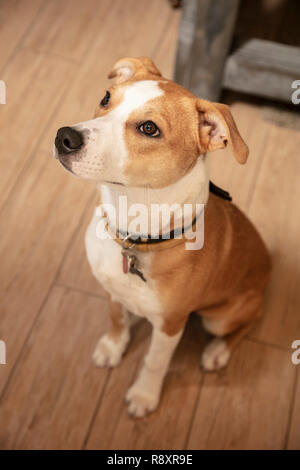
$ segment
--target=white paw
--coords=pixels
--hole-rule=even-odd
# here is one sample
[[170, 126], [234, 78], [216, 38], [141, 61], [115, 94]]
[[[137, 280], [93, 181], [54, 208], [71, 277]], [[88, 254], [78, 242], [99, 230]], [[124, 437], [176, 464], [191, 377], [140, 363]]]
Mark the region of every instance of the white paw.
[[149, 391], [145, 390], [139, 386], [134, 384], [127, 392], [126, 397], [126, 401], [128, 404], [128, 411], [132, 416], [140, 418], [153, 411], [157, 407], [159, 400], [159, 395], [153, 394]]
[[229, 360], [230, 356], [230, 351], [227, 346], [225, 340], [218, 338], [216, 338], [209, 343], [206, 347], [202, 355], [201, 361], [203, 369], [207, 371], [211, 371], [218, 370], [226, 366]]
[[129, 335], [124, 335], [116, 342], [109, 337], [107, 333], [101, 337], [97, 345], [93, 354], [93, 361], [96, 366], [101, 367], [113, 367], [117, 366], [120, 362], [123, 354], [128, 343]]

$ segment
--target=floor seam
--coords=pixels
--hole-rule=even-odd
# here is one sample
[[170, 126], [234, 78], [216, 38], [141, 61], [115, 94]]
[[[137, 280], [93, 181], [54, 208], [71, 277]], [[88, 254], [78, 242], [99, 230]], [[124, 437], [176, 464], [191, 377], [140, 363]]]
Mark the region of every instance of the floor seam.
[[199, 384], [199, 388], [195, 401], [192, 412], [191, 420], [189, 425], [184, 443], [184, 447], [183, 448], [184, 450], [188, 450], [188, 446], [190, 439], [191, 434], [196, 417], [196, 413], [201, 396], [201, 394], [204, 384], [206, 374], [203, 370], [202, 372], [202, 376]]
[[[263, 152], [262, 157], [263, 158], [258, 158], [258, 162], [255, 166], [254, 174], [252, 180], [251, 186], [245, 207], [245, 210], [248, 215], [254, 198], [255, 192], [257, 188], [257, 183], [265, 157], [265, 152]], [[263, 140], [263, 143], [262, 148], [266, 148], [269, 137], [271, 130], [271, 128], [269, 128]]]
[[58, 280], [65, 261], [72, 247], [73, 242], [75, 241], [83, 225], [85, 219], [85, 215], [88, 208], [95, 197], [95, 192], [94, 190], [88, 199], [83, 209], [82, 213], [71, 237], [67, 245], [61, 260], [56, 271], [54, 276], [54, 280], [57, 284], [61, 284], [63, 288], [64, 287], [68, 287], [72, 288], [72, 286], [67, 284], [63, 285], [64, 283]]
[[36, 325], [49, 298], [54, 286], [54, 281], [52, 281], [46, 293], [44, 298], [41, 303], [39, 309], [38, 307], [36, 315], [34, 318], [31, 326], [24, 340], [16, 359], [8, 376], [6, 382], [0, 395], [0, 403], [4, 399], [6, 392], [12, 380], [17, 369], [24, 351], [28, 342], [34, 331]]
[[296, 392], [298, 384], [299, 375], [299, 371], [297, 370], [296, 369], [295, 375], [290, 403], [289, 411], [288, 416], [287, 427], [284, 440], [283, 449], [287, 451], [287, 448], [290, 436], [292, 419], [293, 419], [294, 410], [296, 399]]
[[269, 347], [275, 348], [282, 351], [287, 352], [289, 351], [289, 348], [281, 345], [275, 344], [277, 343], [272, 343], [262, 340], [250, 336], [246, 336], [245, 339], [251, 342]]
[[87, 444], [89, 439], [96, 419], [101, 405], [102, 400], [108, 385], [110, 377], [112, 373], [111, 369], [107, 371], [107, 374], [105, 382], [100, 393], [94, 409], [94, 411], [87, 429], [86, 435], [83, 441], [81, 448], [81, 450], [85, 450]]
[[107, 297], [103, 295], [94, 293], [89, 291], [84, 290], [74, 286], [64, 283], [55, 281], [55, 286], [63, 288], [68, 289], [72, 291], [80, 293], [87, 296], [97, 298], [103, 300], [107, 300]]
[[60, 99], [64, 96], [65, 92], [68, 88], [69, 83], [68, 81], [66, 85], [63, 89], [61, 93], [60, 98], [57, 103], [57, 104], [54, 108], [52, 113], [49, 118], [45, 123], [45, 125], [38, 138], [36, 144], [30, 152], [29, 151], [28, 157], [25, 161], [23, 166], [19, 174], [6, 195], [4, 200], [0, 203], [0, 217], [14, 191], [23, 175], [27, 170], [30, 166], [34, 158], [40, 147], [39, 148], [40, 143], [43, 139], [44, 135], [46, 134], [47, 130], [55, 115], [60, 104]]

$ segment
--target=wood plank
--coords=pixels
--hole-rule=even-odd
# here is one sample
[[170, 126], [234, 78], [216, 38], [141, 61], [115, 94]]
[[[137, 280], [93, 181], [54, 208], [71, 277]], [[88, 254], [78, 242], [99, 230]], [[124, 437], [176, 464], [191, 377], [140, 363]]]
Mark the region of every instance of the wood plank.
[[[204, 335], [199, 318], [193, 317], [190, 321], [170, 366], [159, 407], [154, 413], [142, 419], [132, 419], [128, 414], [124, 398], [128, 388], [136, 377], [137, 371], [137, 364], [141, 365], [146, 350], [145, 341], [147, 332], [144, 327], [144, 337], [140, 339], [139, 344], [133, 347], [119, 368], [113, 371], [111, 375], [89, 438], [85, 448], [92, 449], [183, 449], [193, 415], [202, 377], [200, 366], [200, 354], [204, 346]], [[102, 423], [106, 423], [105, 428]]]
[[98, 400], [107, 378], [108, 370], [94, 367], [91, 361], [91, 356], [98, 338], [107, 328], [108, 306], [105, 301], [55, 286], [42, 311], [34, 330], [25, 347], [12, 379], [0, 404], [0, 448], [8, 449], [80, 449], [89, 426]]
[[[25, 47], [31, 47], [40, 51], [54, 53], [75, 61], [81, 64], [87, 51], [93, 42], [97, 37], [106, 20], [107, 15], [115, 14], [115, 9], [118, 3], [117, 1], [103, 0], [100, 2], [97, 0], [64, 0], [55, 0], [48, 3], [31, 29], [24, 42]], [[47, 34], [45, 34], [45, 25], [47, 25]]]
[[290, 349], [292, 341], [300, 337], [300, 319], [299, 315], [300, 295], [299, 289], [300, 279], [300, 257], [299, 244], [300, 220], [297, 215], [299, 211], [300, 188], [299, 183], [300, 161], [298, 157], [300, 141], [300, 133], [293, 130], [272, 126], [261, 170], [256, 182], [255, 190], [249, 213], [250, 217], [259, 229], [271, 252], [273, 263], [273, 271], [271, 281], [266, 292], [265, 314], [253, 334], [255, 338], [285, 347]]
[[291, 450], [300, 450], [300, 377], [299, 373], [300, 369], [300, 365], [296, 366], [297, 368], [297, 382], [295, 392], [295, 400], [294, 404], [292, 408], [292, 416], [290, 430], [287, 444], [287, 448]]
[[[76, 66], [56, 57], [49, 57], [28, 49], [21, 49], [16, 55], [14, 59], [6, 68], [1, 78], [6, 82], [6, 104], [0, 106], [0, 117], [1, 125], [0, 142], [1, 164], [0, 181], [1, 191], [0, 206], [5, 200], [20, 174], [30, 159], [34, 150], [39, 144], [43, 132], [47, 127], [54, 111], [62, 96], [70, 80], [77, 70]], [[52, 149], [52, 145], [46, 150]]]
[[41, 9], [46, 4], [45, 0], [32, 0], [28, 1], [20, 0], [1, 0], [0, 5], [0, 69], [2, 74], [3, 69], [7, 62], [11, 57], [26, 33], [37, 19]]
[[214, 101], [218, 99], [221, 89], [223, 71], [229, 48], [231, 44], [234, 26], [238, 8], [239, 0], [228, 0], [225, 2], [217, 2], [210, 0], [203, 0], [199, 2], [196, 0], [191, 0], [183, 3], [182, 14], [179, 32], [177, 54], [176, 58], [175, 79], [181, 84], [187, 88], [197, 96]]
[[262, 96], [291, 103], [291, 97], [294, 90], [291, 87], [292, 82], [300, 75], [300, 48], [257, 39], [251, 39], [243, 44], [228, 57], [224, 71], [223, 80], [223, 87], [258, 96]]
[[1, 214], [0, 227], [2, 233], [0, 245], [1, 269], [0, 273], [1, 297], [1, 314], [0, 337], [6, 341], [8, 358], [7, 365], [1, 369], [0, 384], [0, 393], [3, 388], [39, 310], [55, 277], [66, 250], [78, 225], [84, 209], [91, 195], [90, 187], [85, 185], [83, 181], [72, 178], [62, 170], [54, 158], [38, 150], [27, 169], [23, 172], [18, 185], [15, 189], [13, 195], [7, 202]]
[[292, 397], [295, 369], [291, 362], [288, 354], [284, 351], [245, 340], [235, 352], [227, 369], [219, 373], [206, 374], [199, 401], [188, 445], [188, 449], [279, 449], [283, 448], [288, 422], [290, 402]]
[[179, 27], [180, 16], [181, 14], [180, 10], [174, 10], [170, 12], [170, 16], [167, 22], [168, 25], [166, 29], [161, 41], [157, 44], [155, 49], [151, 57], [163, 76], [170, 79], [174, 79], [174, 74], [176, 55], [176, 51], [177, 39]]
[[94, 209], [99, 203], [99, 194], [95, 189], [95, 195], [85, 214], [79, 230], [73, 242], [69, 247], [68, 252], [57, 278], [57, 282], [64, 285], [72, 287], [76, 289], [88, 292], [105, 298], [106, 296], [105, 292], [101, 285], [92, 274], [90, 266], [88, 263], [87, 258], [84, 239], [86, 230], [92, 216]]

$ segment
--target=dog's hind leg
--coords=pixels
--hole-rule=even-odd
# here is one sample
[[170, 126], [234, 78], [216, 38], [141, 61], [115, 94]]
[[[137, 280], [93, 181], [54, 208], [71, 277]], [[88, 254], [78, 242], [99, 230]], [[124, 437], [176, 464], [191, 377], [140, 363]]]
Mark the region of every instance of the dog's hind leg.
[[96, 366], [102, 367], [106, 366], [113, 367], [119, 364], [127, 346], [130, 338], [130, 323], [129, 314], [122, 305], [111, 301], [110, 304], [111, 326], [109, 332], [100, 338], [93, 355], [93, 360]]
[[252, 327], [254, 322], [261, 314], [262, 294], [253, 291], [245, 293], [232, 301], [218, 307], [214, 307], [203, 312], [203, 325], [206, 330], [217, 337], [212, 340], [206, 347], [202, 355], [201, 362], [203, 369], [209, 371], [218, 370], [226, 366], [231, 356], [232, 352], [241, 340], [249, 331]]

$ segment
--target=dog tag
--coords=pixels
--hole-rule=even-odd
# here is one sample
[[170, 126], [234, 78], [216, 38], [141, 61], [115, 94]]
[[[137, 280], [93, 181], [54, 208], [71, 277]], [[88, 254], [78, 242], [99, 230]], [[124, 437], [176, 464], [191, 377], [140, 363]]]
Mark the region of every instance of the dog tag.
[[122, 262], [124, 275], [125, 274], [129, 273], [137, 275], [145, 282], [146, 282], [146, 280], [143, 275], [141, 271], [137, 269], [136, 265], [137, 263], [137, 259], [135, 255], [133, 255], [129, 254], [127, 250], [123, 249], [122, 252]]
[[127, 274], [129, 270], [128, 265], [128, 259], [126, 255], [124, 254], [122, 254], [122, 259], [123, 269], [123, 273]]
[[136, 256], [129, 254], [128, 251], [123, 249], [122, 252], [122, 259], [123, 271], [126, 275], [129, 272], [131, 272], [131, 269], [134, 264], [136, 260]]

